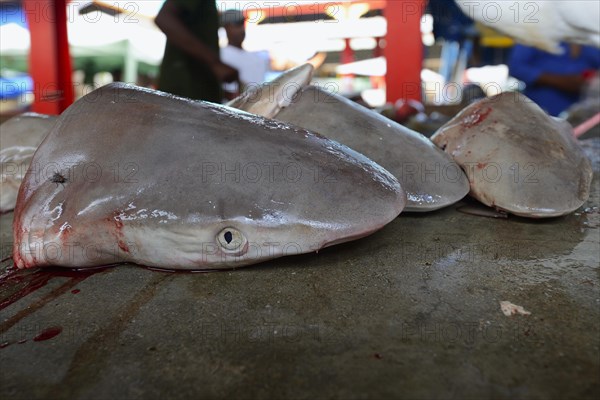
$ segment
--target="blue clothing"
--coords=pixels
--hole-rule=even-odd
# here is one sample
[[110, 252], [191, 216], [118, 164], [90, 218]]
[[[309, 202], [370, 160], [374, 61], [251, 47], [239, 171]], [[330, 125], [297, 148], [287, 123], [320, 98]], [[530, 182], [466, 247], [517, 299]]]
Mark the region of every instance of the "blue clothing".
[[443, 38], [447, 41], [453, 41], [462, 42], [467, 36], [471, 36], [475, 33], [474, 26], [474, 21], [462, 12], [460, 8], [453, 1], [443, 0], [429, 0], [427, 12], [432, 15], [434, 21], [433, 26], [433, 32], [435, 39]]
[[578, 94], [564, 92], [555, 88], [535, 84], [541, 74], [546, 73], [566, 75], [573, 74], [581, 74], [586, 70], [600, 69], [600, 49], [582, 45], [580, 55], [576, 58], [571, 57], [568, 44], [561, 44], [564, 54], [556, 55], [535, 48], [522, 45], [515, 45], [510, 57], [509, 68], [512, 76], [524, 82], [526, 87], [523, 93], [551, 115], [556, 116], [580, 99]]

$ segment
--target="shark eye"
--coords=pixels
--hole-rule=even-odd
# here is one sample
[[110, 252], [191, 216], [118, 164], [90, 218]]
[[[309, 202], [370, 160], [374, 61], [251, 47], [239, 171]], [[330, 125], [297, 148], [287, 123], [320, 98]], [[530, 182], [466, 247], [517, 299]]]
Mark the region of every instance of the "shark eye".
[[243, 250], [247, 242], [246, 238], [240, 231], [236, 229], [231, 227], [227, 227], [220, 231], [217, 235], [217, 241], [222, 248], [226, 251], [231, 252], [237, 252], [235, 251]]

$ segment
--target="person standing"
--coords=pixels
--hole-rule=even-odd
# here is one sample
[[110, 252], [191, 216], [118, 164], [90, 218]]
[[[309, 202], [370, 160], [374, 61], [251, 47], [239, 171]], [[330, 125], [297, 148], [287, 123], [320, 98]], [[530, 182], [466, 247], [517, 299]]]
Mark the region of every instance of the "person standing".
[[242, 45], [246, 37], [245, 24], [246, 20], [242, 11], [231, 9], [221, 13], [221, 24], [225, 30], [229, 44], [221, 49], [221, 57], [224, 62], [235, 68], [239, 71], [239, 83], [228, 83], [224, 85], [225, 96], [227, 100], [231, 100], [250, 86], [257, 86], [263, 83], [270, 66], [270, 60], [268, 52], [264, 51], [260, 52], [250, 52], [245, 50]]
[[558, 55], [552, 54], [536, 48], [518, 44], [513, 48], [509, 62], [509, 68], [511, 75], [525, 83], [524, 94], [553, 116], [557, 116], [580, 99], [582, 89], [588, 78], [593, 76], [600, 67], [600, 49], [573, 44], [561, 43], [563, 53]]
[[238, 78], [238, 71], [220, 60], [218, 39], [219, 17], [215, 1], [173, 0], [166, 0], [155, 19], [155, 24], [166, 34], [167, 42], [158, 80], [158, 89], [166, 92], [193, 99], [210, 101], [219, 103], [222, 97], [221, 86], [222, 82], [235, 82]]

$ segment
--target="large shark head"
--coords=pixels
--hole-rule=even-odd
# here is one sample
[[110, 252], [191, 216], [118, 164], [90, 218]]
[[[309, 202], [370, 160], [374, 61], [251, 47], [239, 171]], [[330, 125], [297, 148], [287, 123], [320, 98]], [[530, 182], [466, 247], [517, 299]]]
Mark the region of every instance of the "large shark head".
[[32, 112], [27, 112], [11, 118], [0, 126], [0, 212], [7, 212], [14, 208], [20, 184], [35, 151], [38, 146], [54, 124], [56, 117]]
[[593, 173], [591, 164], [574, 138], [571, 126], [563, 120], [552, 118], [534, 102], [518, 92], [505, 92], [469, 105], [437, 131], [431, 138], [434, 143], [454, 158], [465, 171], [469, 179], [471, 195], [486, 205], [521, 216], [538, 218], [565, 215], [582, 206], [588, 200]]
[[309, 62], [284, 72], [272, 81], [253, 87], [251, 87], [239, 96], [228, 103], [227, 106], [265, 117], [272, 118], [283, 108], [287, 107], [293, 100], [298, 93], [311, 81], [314, 68]]
[[214, 104], [192, 101], [122, 84], [110, 84], [80, 99], [61, 115], [57, 123], [37, 152], [19, 193], [14, 223], [15, 263], [19, 268], [49, 265], [73, 267], [89, 267], [122, 262], [133, 262], [150, 266], [177, 269], [211, 269], [246, 265], [281, 256], [308, 252], [370, 234], [395, 218], [405, 206], [406, 196], [396, 178], [374, 162], [342, 145], [309, 131]]

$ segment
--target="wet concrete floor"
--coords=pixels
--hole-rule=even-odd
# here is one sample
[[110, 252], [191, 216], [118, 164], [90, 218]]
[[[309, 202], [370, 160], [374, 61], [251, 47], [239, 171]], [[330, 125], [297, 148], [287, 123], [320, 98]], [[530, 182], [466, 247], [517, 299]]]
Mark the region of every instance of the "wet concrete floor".
[[[599, 167], [597, 159], [591, 198], [577, 213], [549, 220], [495, 219], [465, 214], [457, 209], [469, 201], [429, 214], [403, 214], [375, 235], [313, 254], [284, 258], [233, 271], [206, 273], [165, 273], [128, 265], [85, 273], [56, 270], [12, 271], [10, 259], [2, 262], [0, 284], [0, 393], [2, 399], [88, 399], [289, 398], [532, 399], [600, 399], [600, 190]], [[12, 212], [0, 217], [2, 258], [10, 253]], [[508, 301], [523, 307], [532, 314], [504, 316], [499, 302]]]

